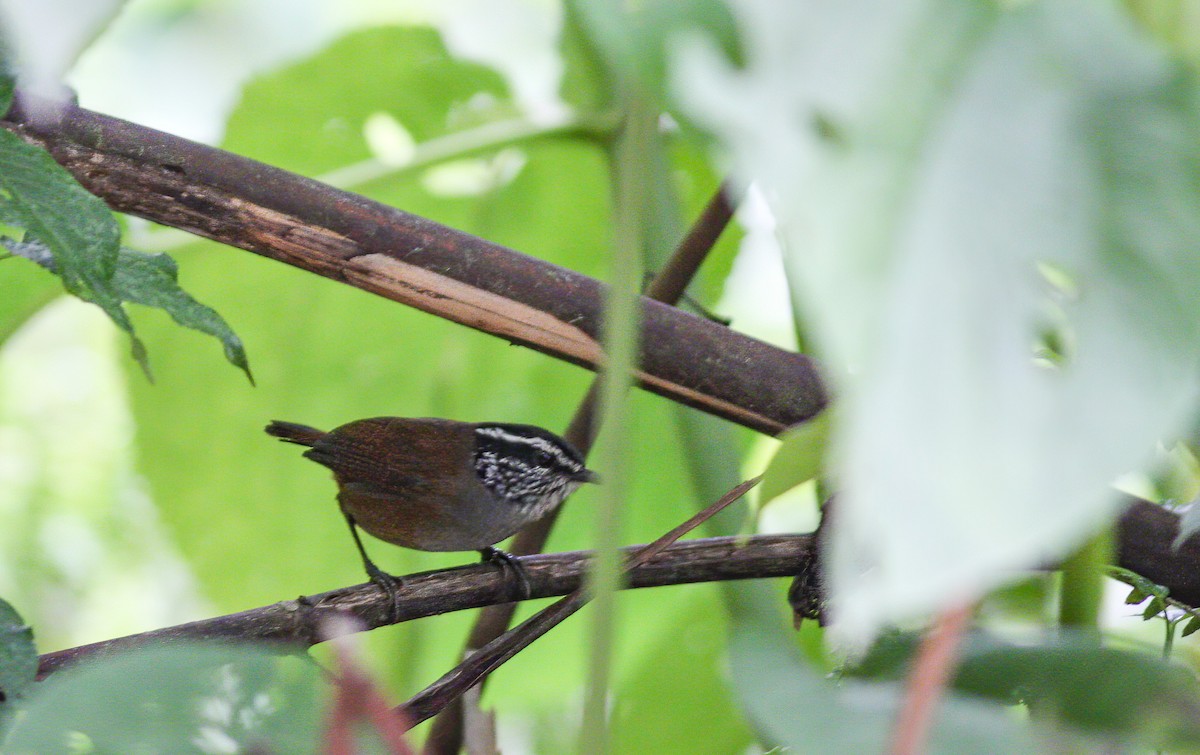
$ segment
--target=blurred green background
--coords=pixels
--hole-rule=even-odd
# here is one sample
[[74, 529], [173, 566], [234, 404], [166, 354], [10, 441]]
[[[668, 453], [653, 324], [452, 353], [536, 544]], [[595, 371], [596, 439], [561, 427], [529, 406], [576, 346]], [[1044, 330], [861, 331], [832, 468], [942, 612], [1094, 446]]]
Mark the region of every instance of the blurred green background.
[[[271, 418], [328, 426], [379, 414], [531, 423], [562, 431], [592, 378], [584, 370], [278, 263], [128, 218], [126, 244], [143, 251], [168, 251], [179, 261], [183, 288], [221, 313], [245, 342], [258, 387], [221, 359], [219, 345], [152, 312], [133, 311], [156, 377], [151, 385], [125, 355], [127, 345], [97, 311], [60, 297], [57, 280], [19, 259], [4, 263], [0, 329], [0, 482], [0, 512], [11, 525], [0, 534], [0, 590], [32, 624], [43, 652], [362, 582], [361, 567], [338, 511], [328, 473], [261, 432]], [[294, 3], [268, 28], [256, 23], [272, 3], [133, 2], [79, 64], [73, 76], [82, 105], [214, 143], [240, 154], [320, 179], [601, 279], [609, 269], [610, 180], [607, 153], [595, 140], [568, 134], [542, 136], [571, 121], [558, 93], [557, 6], [536, 2], [408, 4], [401, 9], [336, 4]], [[700, 585], [622, 595], [614, 712], [621, 749], [732, 752], [752, 741], [724, 678], [725, 615], [718, 586]], [[716, 486], [734, 484], [753, 435], [637, 392], [627, 422], [633, 442], [625, 457], [633, 484], [622, 541], [647, 542], [692, 514]], [[498, 672], [484, 703], [500, 710], [503, 735], [516, 748], [553, 752], [574, 741], [573, 728], [557, 725], [578, 710], [586, 655], [583, 620], [572, 620]], [[365, 639], [374, 667], [397, 698], [416, 692], [454, 664], [472, 615], [435, 617], [376, 632]], [[665, 254], [720, 183], [700, 144], [680, 131], [669, 140], [657, 255]], [[421, 169], [391, 168], [412, 146], [518, 119], [533, 128], [531, 137]], [[789, 319], [780, 279], [768, 268], [746, 272], [741, 308], [759, 331], [787, 340]], [[738, 302], [720, 299], [743, 233], [730, 229], [692, 290], [698, 300], [740, 319]], [[398, 574], [468, 562], [470, 555], [415, 553], [370, 540], [367, 547], [381, 567]], [[590, 547], [593, 490], [574, 496], [548, 547], [555, 550]], [[779, 311], [763, 310], [755, 276], [778, 295]], [[594, 85], [578, 70], [573, 94]], [[736, 513], [722, 527], [740, 526]]]
[[[327, 472], [261, 431], [274, 418], [327, 427], [378, 414], [534, 423], [561, 432], [593, 377], [585, 371], [306, 272], [131, 218], [123, 218], [127, 246], [177, 258], [182, 287], [222, 315], [244, 341], [257, 386], [222, 359], [219, 344], [148, 310], [133, 309], [157, 381], [151, 385], [128, 356], [128, 343], [97, 310], [62, 296], [59, 281], [24, 260], [0, 261], [0, 564], [0, 592], [33, 626], [42, 652], [325, 591], [364, 580]], [[730, 67], [721, 83], [740, 94], [787, 85], [772, 78], [790, 59], [738, 82], [738, 51], [722, 3], [648, 3], [638, 28], [614, 28], [606, 4], [578, 4], [600, 43], [591, 52], [575, 38], [560, 48], [563, 8], [548, 0], [374, 1], [132, 0], [84, 53], [68, 77], [83, 106], [207, 143], [321, 180], [603, 280], [610, 275], [613, 182], [608, 151], [593, 129], [611, 119], [609, 86], [623, 75], [636, 78], [654, 99], [667, 91], [663, 34], [698, 18]], [[855, 684], [825, 685], [833, 664], [814, 626], [792, 634], [782, 582], [664, 588], [620, 595], [612, 706], [615, 752], [740, 752], [758, 749], [748, 717], [786, 727], [779, 741], [881, 741], [892, 699], [877, 694], [869, 723], [857, 707]], [[646, 543], [764, 466], [778, 443], [635, 390], [625, 428], [631, 441], [620, 458], [632, 483], [620, 541]], [[587, 654], [586, 621], [577, 616], [499, 670], [483, 701], [498, 713], [505, 752], [561, 752], [575, 746]], [[792, 349], [797, 326], [784, 278], [775, 220], [753, 189], [690, 293], [742, 331]], [[662, 150], [637, 168], [658, 183], [647, 203], [650, 268], [655, 269], [724, 177], [709, 140], [686, 122], [662, 118]], [[412, 622], [361, 637], [372, 670], [397, 701], [417, 691], [455, 664], [472, 616], [460, 613]], [[1055, 580], [1042, 574], [995, 592], [981, 603], [980, 623], [1002, 632], [1042, 628], [1052, 614]], [[807, 531], [815, 521], [811, 484], [748, 519], [745, 504], [710, 524], [708, 532]], [[1186, 446], [1161, 448], [1162, 480], [1133, 469], [1123, 484], [1157, 498], [1194, 498], [1200, 474]], [[1135, 17], [1194, 67], [1197, 18], [1165, 2], [1127, 2]], [[956, 697], [945, 706], [962, 742], [1002, 738], [1015, 717]], [[554, 551], [593, 545], [595, 489], [573, 496], [548, 546]], [[464, 563], [472, 555], [411, 553], [369, 539], [366, 546], [381, 567], [398, 574]], [[760, 110], [783, 117], [786, 138], [815, 131], [838, 160], [838, 123], [817, 113], [809, 124], [774, 98]], [[924, 449], [910, 442], [890, 444], [880, 459], [902, 474], [920, 466]], [[857, 202], [854, 192], [830, 192], [843, 175], [833, 171], [800, 209]], [[1139, 623], [1116, 642], [1157, 656], [1162, 627]], [[852, 276], [820, 292], [843, 305], [867, 290]], [[822, 218], [857, 233], [882, 215], [831, 212]], [[1110, 587], [1104, 625], [1139, 614]], [[940, 394], [923, 403], [906, 394], [887, 404], [931, 413], [950, 404]], [[918, 109], [902, 109], [890, 126], [937, 131]], [[941, 300], [929, 280], [911, 275], [916, 309]], [[902, 182], [890, 196], [901, 229], [914, 186]], [[915, 437], [923, 427], [871, 418], [873, 427]], [[914, 348], [893, 361], [903, 367], [922, 363], [924, 351]], [[770, 166], [790, 176], [794, 165], [764, 148]], [[968, 13], [998, 19], [1000, 4], [979, 3]], [[987, 423], [970, 423], [966, 437], [987, 440]], [[728, 97], [731, 122], [752, 111]], [[756, 28], [765, 46], [784, 26]], [[730, 144], [762, 146], [750, 129]], [[983, 337], [950, 356], [972, 359]], [[853, 40], [869, 53], [880, 40], [865, 34]], [[890, 268], [862, 266], [888, 285]], [[929, 30], [954, 22], [930, 12]], [[933, 327], [906, 334], [934, 343]], [[930, 527], [915, 544], [946, 536]], [[1012, 402], [1037, 415], [1037, 402]], [[1004, 97], [986, 104], [1009, 113]], [[950, 259], [970, 260], [949, 244]]]

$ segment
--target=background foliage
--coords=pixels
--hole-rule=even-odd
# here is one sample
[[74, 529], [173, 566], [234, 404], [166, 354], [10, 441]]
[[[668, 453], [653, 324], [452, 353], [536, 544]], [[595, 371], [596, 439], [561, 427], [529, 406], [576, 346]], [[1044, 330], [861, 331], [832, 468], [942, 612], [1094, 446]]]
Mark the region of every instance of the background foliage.
[[[516, 54], [480, 53], [469, 32], [505, 44], [503, 21], [453, 21], [472, 5], [451, 5], [439, 25], [370, 21], [274, 63], [240, 82], [221, 131], [222, 148], [341, 186], [597, 278], [608, 275], [612, 234], [610, 127], [632, 94], [670, 110], [660, 148], [639, 169], [655, 180], [644, 202], [649, 267], [661, 260], [733, 164], [737, 178], [760, 181], [742, 216], [760, 239], [780, 223], [798, 317], [782, 302], [772, 314], [819, 348], [844, 399], [837, 414], [789, 436], [769, 476], [769, 498], [815, 476], [834, 477], [851, 495], [837, 583], [852, 620], [842, 634], [865, 642], [879, 629], [1012, 579], [1013, 570], [1069, 553], [1113, 513], [1109, 485], [1117, 474], [1149, 472], [1156, 440], [1174, 442], [1194, 411], [1197, 176], [1193, 29], [1176, 3], [968, 3], [771, 3], [739, 3], [582, 3], [564, 20], [555, 8], [513, 2], [511, 12], [564, 30], [560, 46], [532, 45], [528, 57], [560, 67], [562, 92], [531, 97]], [[0, 587], [47, 650], [353, 584], [362, 578], [326, 473], [260, 432], [271, 418], [329, 426], [372, 415], [440, 416], [564, 426], [591, 376], [546, 357], [264, 259], [125, 218], [123, 244], [176, 259], [184, 290], [220, 314], [238, 335], [214, 327], [234, 363], [244, 342], [258, 387], [220, 359], [211, 340], [137, 307], [132, 320], [156, 370], [148, 383], [94, 311], [58, 298], [59, 283], [25, 259], [0, 263], [0, 516]], [[896, 711], [905, 643], [883, 644], [835, 688], [822, 677], [836, 661], [812, 627], [792, 634], [781, 585], [695, 585], [620, 596], [612, 707], [613, 749], [628, 752], [731, 752], [774, 745], [878, 749]], [[1029, 650], [979, 635], [933, 737], [944, 751], [1025, 751], [1034, 744], [1009, 710], [983, 699], [1028, 703], [1111, 741], [1197, 746], [1193, 672], [1137, 652], [1048, 640]], [[618, 456], [631, 482], [622, 541], [646, 542], [765, 462], [747, 432], [636, 392]], [[573, 744], [587, 640], [573, 620], [496, 673], [484, 703], [499, 710], [506, 751], [558, 752]], [[261, 689], [283, 701], [276, 712], [308, 721], [320, 708], [304, 673], [250, 651], [231, 672], [201, 649], [176, 656], [174, 703], [220, 697], [236, 707]], [[416, 692], [455, 662], [470, 616], [442, 616], [375, 632], [366, 640], [373, 668], [397, 698]], [[132, 2], [77, 75], [93, 85], [120, 45], [213, 25], [216, 4]], [[30, 709], [46, 730], [14, 729], [14, 746], [35, 752], [75, 699], [165, 661], [138, 657], [56, 682]], [[983, 615], [1002, 628], [1043, 626], [1051, 590], [1037, 578], [984, 601]], [[30, 649], [20, 619], [0, 613], [0, 659], [16, 658], [0, 689], [25, 692]], [[593, 490], [573, 497], [548, 547], [557, 550], [591, 546]], [[693, 291], [704, 304], [718, 305], [742, 236], [727, 233]], [[460, 563], [463, 556], [422, 554], [368, 543], [376, 562], [394, 574]], [[43, 241], [34, 222], [11, 209], [22, 195], [4, 170], [5, 221]], [[1137, 687], [1163, 718], [1112, 712], [1128, 685]], [[811, 509], [811, 484], [792, 507], [778, 503], [763, 522]], [[111, 266], [120, 253], [114, 231], [104, 251], [84, 261]], [[854, 581], [865, 558], [880, 565], [880, 582]], [[713, 527], [731, 533], [746, 526], [736, 512]], [[222, 735], [252, 743], [253, 733], [223, 728]], [[119, 731], [121, 717], [87, 725]], [[215, 34], [202, 55], [222, 57]], [[94, 285], [63, 275], [77, 293]]]

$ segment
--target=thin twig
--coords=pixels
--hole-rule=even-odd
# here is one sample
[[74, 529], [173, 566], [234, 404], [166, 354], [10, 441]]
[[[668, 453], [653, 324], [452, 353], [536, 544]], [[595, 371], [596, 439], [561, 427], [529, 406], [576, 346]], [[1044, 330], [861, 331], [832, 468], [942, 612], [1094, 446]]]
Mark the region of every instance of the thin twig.
[[926, 751], [924, 746], [937, 705], [957, 663], [958, 651], [973, 612], [973, 604], [952, 608], [939, 616], [922, 642], [909, 677], [903, 705], [896, 723], [890, 752], [894, 755], [914, 755]]
[[[473, 653], [455, 668], [395, 710], [415, 726], [433, 716], [537, 639], [585, 605], [589, 599], [583, 585], [567, 596], [541, 611]], [[625, 569], [629, 571], [647, 563], [682, 536], [738, 499], [762, 479], [754, 478], [738, 485], [714, 503], [650, 544], [639, 549], [627, 562]]]
[[405, 733], [410, 727], [404, 719], [392, 713], [380, 688], [365, 672], [345, 631], [353, 631], [351, 622], [342, 621], [337, 629], [341, 636], [332, 637], [336, 672], [331, 675], [332, 696], [323, 733], [325, 755], [355, 755], [359, 750], [357, 741], [361, 727], [373, 732], [385, 750], [392, 755], [413, 755], [413, 751], [405, 739]]
[[[320, 628], [330, 617], [354, 616], [363, 631], [392, 624], [460, 610], [472, 609], [512, 601], [510, 578], [493, 565], [476, 564], [403, 576], [397, 616], [392, 617], [393, 603], [373, 582], [235, 613], [44, 654], [40, 657], [39, 677], [46, 676], [74, 662], [134, 648], [187, 640], [256, 641], [275, 643], [288, 651], [306, 648], [324, 640]], [[761, 535], [748, 538], [726, 537], [695, 539], [675, 544], [653, 561], [635, 569], [629, 576], [629, 587], [638, 588], [723, 580], [785, 577], [804, 569], [813, 556], [810, 535]], [[518, 560], [528, 579], [531, 599], [562, 596], [580, 587], [592, 554], [588, 550], [523, 557]], [[631, 556], [638, 547], [624, 549]]]

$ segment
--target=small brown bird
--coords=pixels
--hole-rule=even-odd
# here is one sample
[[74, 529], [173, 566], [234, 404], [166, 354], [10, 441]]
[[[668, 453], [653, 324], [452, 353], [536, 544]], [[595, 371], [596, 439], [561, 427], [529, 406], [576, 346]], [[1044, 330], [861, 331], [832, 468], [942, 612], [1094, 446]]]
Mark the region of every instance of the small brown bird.
[[326, 433], [305, 425], [273, 420], [265, 432], [286, 441], [310, 447], [304, 456], [331, 469], [339, 489], [338, 500], [371, 580], [396, 597], [397, 580], [379, 569], [368, 556], [356, 529], [360, 528], [379, 539], [405, 547], [427, 551], [478, 550], [486, 560], [507, 562], [510, 557], [492, 546], [550, 512], [583, 483], [598, 481], [594, 473], [587, 469], [580, 453], [563, 439], [546, 430], [528, 425], [494, 423], [469, 423], [433, 418], [378, 417], [351, 422]]

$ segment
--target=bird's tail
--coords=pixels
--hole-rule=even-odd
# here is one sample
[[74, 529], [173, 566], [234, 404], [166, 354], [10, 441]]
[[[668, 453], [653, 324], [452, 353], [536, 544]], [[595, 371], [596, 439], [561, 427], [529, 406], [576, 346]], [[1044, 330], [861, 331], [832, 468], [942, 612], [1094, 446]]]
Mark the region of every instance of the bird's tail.
[[275, 420], [265, 427], [265, 432], [284, 441], [310, 447], [326, 434], [315, 428], [301, 424]]

